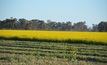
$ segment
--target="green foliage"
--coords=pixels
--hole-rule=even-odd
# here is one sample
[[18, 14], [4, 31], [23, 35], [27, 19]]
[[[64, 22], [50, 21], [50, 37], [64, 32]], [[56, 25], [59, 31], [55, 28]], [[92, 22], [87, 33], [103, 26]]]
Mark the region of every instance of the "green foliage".
[[78, 59], [76, 59], [77, 57], [77, 51], [75, 47], [73, 47], [73, 48], [70, 52], [70, 56], [69, 60], [74, 61]]
[[65, 59], [67, 55], [67, 51], [66, 53], [67, 49], [67, 47], [64, 43], [64, 49], [63, 58]]
[[40, 59], [40, 56], [41, 58], [39, 51], [36, 55], [35, 53], [36, 58], [39, 59]]

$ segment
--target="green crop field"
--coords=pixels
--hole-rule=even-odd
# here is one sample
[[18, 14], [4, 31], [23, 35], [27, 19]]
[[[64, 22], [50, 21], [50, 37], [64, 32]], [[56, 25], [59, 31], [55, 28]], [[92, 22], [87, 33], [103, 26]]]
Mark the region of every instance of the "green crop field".
[[18, 41], [12, 40], [5, 40], [1, 39], [0, 42], [0, 65], [107, 65], [107, 46], [105, 45], [88, 44], [78, 43], [79, 44], [73, 43], [64, 43], [62, 42], [60, 43], [56, 42], [58, 43], [52, 42], [44, 42], [28, 41], [20, 41], [16, 40]]

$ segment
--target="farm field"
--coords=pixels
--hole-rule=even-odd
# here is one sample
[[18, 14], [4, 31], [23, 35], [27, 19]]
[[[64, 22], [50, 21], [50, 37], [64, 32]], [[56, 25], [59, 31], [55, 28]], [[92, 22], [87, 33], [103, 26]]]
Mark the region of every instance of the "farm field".
[[0, 65], [97, 65], [107, 65], [107, 33], [105, 32], [78, 32], [60, 31], [41, 31], [23, 30], [0, 30]]
[[70, 43], [61, 43], [47, 42], [43, 42], [27, 41], [23, 41], [7, 40], [0, 40], [0, 65], [97, 65], [95, 64], [100, 65], [106, 65], [107, 63], [107, 46], [105, 45], [98, 45], [86, 44], [78, 43], [80, 44]]
[[20, 40], [31, 40], [36, 41], [34, 40], [38, 41], [42, 41], [55, 42], [79, 42], [86, 43], [86, 42], [90, 44], [91, 42], [91, 44], [94, 43], [107, 44], [107, 32], [77, 32], [63, 31], [40, 31], [26, 30], [0, 30], [0, 38], [3, 39], [1, 38], [5, 39], [9, 39]]

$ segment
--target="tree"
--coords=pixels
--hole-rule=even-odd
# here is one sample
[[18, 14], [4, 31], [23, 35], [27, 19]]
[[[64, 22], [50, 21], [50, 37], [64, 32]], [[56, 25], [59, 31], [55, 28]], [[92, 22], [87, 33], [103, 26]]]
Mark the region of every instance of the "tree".
[[107, 21], [102, 21], [98, 24], [93, 24], [93, 26], [88, 28], [87, 27], [86, 22], [85, 21], [81, 22], [74, 23], [72, 26], [72, 22], [69, 21], [65, 22], [57, 22], [49, 20], [46, 21], [48, 22], [46, 22], [42, 20], [35, 19], [31, 20], [27, 20], [23, 18], [22, 18], [18, 20], [15, 18], [11, 17], [10, 19], [6, 19], [1, 21], [0, 19], [0, 29], [15, 29], [30, 30], [56, 30], [71, 31], [94, 31], [92, 32], [98, 31], [103, 32], [107, 31]]
[[39, 24], [37, 19], [34, 19], [30, 21], [32, 24], [32, 28], [33, 30], [37, 30], [38, 28], [38, 26]]
[[17, 27], [17, 19], [15, 18], [11, 18], [11, 26], [12, 24], [11, 29], [17, 29], [18, 25]]
[[66, 21], [66, 30], [71, 31], [72, 29], [72, 22], [68, 21], [67, 23]]
[[22, 18], [23, 19], [19, 19], [19, 28], [22, 29], [26, 29], [26, 27], [27, 23], [28, 23], [26, 19]]
[[0, 21], [0, 29], [15, 29], [17, 25], [17, 19], [15, 18], [11, 18], [9, 19], [5, 19], [7, 20]]
[[87, 23], [85, 21], [83, 22], [74, 23], [73, 27], [72, 27], [74, 31], [87, 31], [87, 26], [85, 24]]
[[98, 25], [96, 24], [91, 24], [93, 25], [92, 28], [92, 32], [94, 32], [98, 31]]
[[47, 21], [48, 30], [57, 30], [57, 23], [53, 21], [49, 20], [47, 20]]
[[107, 31], [107, 22], [103, 21], [101, 21], [98, 25], [98, 30], [99, 32], [103, 32]]
[[43, 20], [38, 20], [38, 29], [43, 30], [44, 30], [44, 24], [45, 24]]

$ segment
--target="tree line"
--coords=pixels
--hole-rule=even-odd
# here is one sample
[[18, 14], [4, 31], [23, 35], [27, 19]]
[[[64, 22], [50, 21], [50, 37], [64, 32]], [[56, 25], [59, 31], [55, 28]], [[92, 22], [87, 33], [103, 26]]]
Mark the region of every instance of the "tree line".
[[96, 31], [103, 32], [107, 31], [107, 21], [102, 21], [98, 24], [94, 24], [92, 25], [94, 26], [90, 27], [87, 26], [85, 21], [83, 21], [72, 24], [73, 23], [69, 21], [65, 22], [59, 22], [48, 20], [46, 22], [42, 20], [37, 19], [27, 20], [23, 18], [19, 19], [11, 17], [10, 19], [6, 19], [1, 21], [0, 19], [0, 29], [11, 29], [15, 30], [13, 29], [17, 30], [15, 29], [20, 30], [53, 30], [68, 31], [91, 31], [95, 32]]

